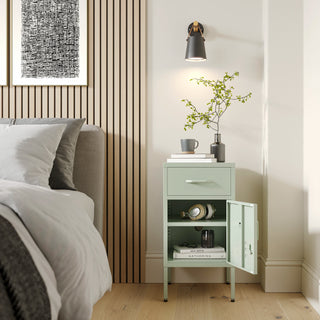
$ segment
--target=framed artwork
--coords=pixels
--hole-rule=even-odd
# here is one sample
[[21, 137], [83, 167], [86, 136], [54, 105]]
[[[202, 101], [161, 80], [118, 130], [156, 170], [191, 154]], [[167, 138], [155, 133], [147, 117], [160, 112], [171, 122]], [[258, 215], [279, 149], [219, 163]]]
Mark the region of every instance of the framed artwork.
[[13, 47], [12, 85], [87, 85], [87, 0], [13, 0], [13, 33], [12, 37]]
[[7, 53], [7, 0], [4, 0], [0, 1], [0, 85], [2, 86], [6, 86], [7, 84]]

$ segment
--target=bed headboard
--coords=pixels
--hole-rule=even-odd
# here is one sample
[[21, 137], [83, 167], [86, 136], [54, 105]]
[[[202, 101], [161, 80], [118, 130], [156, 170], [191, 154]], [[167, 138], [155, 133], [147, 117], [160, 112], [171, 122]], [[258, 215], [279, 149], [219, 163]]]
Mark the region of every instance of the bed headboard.
[[77, 190], [83, 192], [93, 199], [95, 207], [94, 214], [94, 224], [102, 236], [103, 232], [104, 202], [105, 155], [105, 135], [102, 129], [93, 125], [84, 125], [81, 130], [79, 136], [76, 148], [74, 167], [74, 182]]

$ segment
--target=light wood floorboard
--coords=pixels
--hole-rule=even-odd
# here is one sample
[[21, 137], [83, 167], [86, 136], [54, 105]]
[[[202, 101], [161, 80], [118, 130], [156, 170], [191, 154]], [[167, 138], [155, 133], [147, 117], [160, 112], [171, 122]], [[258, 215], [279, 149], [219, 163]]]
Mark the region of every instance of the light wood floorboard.
[[320, 317], [314, 310], [301, 293], [265, 293], [259, 284], [236, 284], [236, 302], [230, 303], [230, 287], [225, 284], [173, 284], [169, 286], [169, 302], [163, 303], [162, 292], [163, 288], [161, 284], [113, 284], [112, 291], [106, 293], [102, 299], [95, 305], [93, 313], [92, 320], [105, 320], [109, 319], [116, 320], [163, 320], [196, 320], [200, 319], [229, 320], [272, 320], [276, 319], [289, 320], [320, 320]]

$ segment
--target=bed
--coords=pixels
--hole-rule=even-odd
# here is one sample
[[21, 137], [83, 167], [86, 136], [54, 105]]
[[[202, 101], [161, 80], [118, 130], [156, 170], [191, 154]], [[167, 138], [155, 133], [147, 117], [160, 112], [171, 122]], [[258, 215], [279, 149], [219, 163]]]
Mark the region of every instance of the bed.
[[[19, 180], [21, 175], [14, 165], [21, 166], [21, 160], [11, 166], [12, 160], [9, 155], [0, 155], [0, 164], [10, 160], [9, 170], [0, 169], [0, 319], [29, 319], [90, 320], [93, 306], [107, 290], [111, 290], [112, 279], [105, 248], [102, 239], [103, 226], [104, 168], [104, 134], [101, 129], [95, 126], [83, 125], [77, 140], [74, 158], [73, 177], [76, 190], [58, 189], [53, 190], [44, 186]], [[1, 135], [1, 126], [7, 130], [9, 124], [0, 122], [0, 143], [6, 144], [5, 136]], [[1, 176], [11, 170], [13, 176], [18, 178], [14, 180]], [[61, 131], [60, 140], [65, 126], [50, 125]], [[56, 139], [57, 132], [51, 131], [51, 140]], [[36, 171], [43, 165], [42, 161], [36, 167]], [[35, 148], [42, 147], [38, 141]]]

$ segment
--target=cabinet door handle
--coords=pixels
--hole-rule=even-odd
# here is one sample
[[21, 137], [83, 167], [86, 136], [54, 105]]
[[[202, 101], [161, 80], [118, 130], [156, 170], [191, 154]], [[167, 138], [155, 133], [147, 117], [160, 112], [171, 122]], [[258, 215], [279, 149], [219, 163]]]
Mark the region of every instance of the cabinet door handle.
[[252, 247], [250, 243], [249, 246], [249, 252], [251, 256], [253, 253]]
[[190, 184], [195, 183], [208, 183], [212, 181], [208, 180], [194, 180], [188, 179], [186, 180], [185, 181], [185, 182]]

